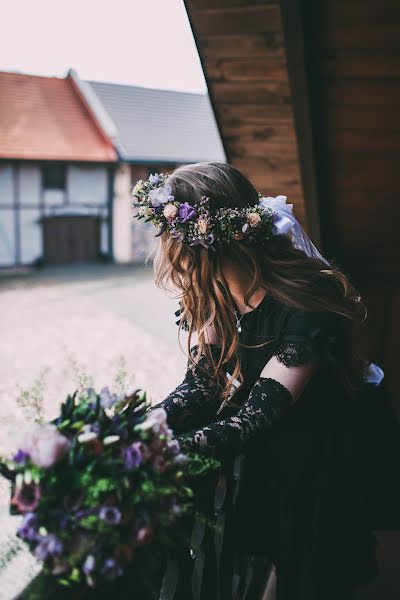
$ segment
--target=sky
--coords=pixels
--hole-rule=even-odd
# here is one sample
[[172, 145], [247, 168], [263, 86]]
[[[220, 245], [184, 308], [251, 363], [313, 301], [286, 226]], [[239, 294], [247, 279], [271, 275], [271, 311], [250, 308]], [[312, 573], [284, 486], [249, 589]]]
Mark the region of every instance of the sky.
[[74, 68], [82, 79], [137, 85], [148, 87], [194, 92], [206, 92], [206, 87], [201, 66], [184, 6], [183, 0], [0, 0], [2, 28], [0, 38], [0, 70], [63, 77], [70, 68]]

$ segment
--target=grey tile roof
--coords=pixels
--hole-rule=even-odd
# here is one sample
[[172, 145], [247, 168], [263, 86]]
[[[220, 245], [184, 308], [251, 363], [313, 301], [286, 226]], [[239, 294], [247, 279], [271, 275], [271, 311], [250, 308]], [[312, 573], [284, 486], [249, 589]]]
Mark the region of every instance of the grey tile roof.
[[225, 161], [225, 156], [208, 95], [144, 88], [132, 86], [97, 82], [88, 82], [105, 108], [117, 128], [116, 146], [122, 159], [127, 161], [172, 162], [194, 162], [204, 160], [212, 160]]

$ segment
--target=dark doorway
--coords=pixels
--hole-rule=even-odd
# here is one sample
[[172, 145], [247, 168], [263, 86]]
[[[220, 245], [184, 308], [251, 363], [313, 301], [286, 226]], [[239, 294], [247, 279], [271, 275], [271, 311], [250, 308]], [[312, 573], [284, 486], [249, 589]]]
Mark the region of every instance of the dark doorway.
[[44, 262], [49, 265], [98, 261], [100, 257], [100, 217], [96, 216], [83, 215], [64, 215], [62, 216], [48, 216], [43, 218], [43, 230]]

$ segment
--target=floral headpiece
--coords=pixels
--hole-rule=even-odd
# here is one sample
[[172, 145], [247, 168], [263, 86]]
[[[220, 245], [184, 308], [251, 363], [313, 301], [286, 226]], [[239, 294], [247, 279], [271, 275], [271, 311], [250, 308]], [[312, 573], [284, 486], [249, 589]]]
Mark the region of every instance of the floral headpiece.
[[[266, 240], [276, 233], [281, 233], [276, 226], [276, 212], [264, 201], [276, 199], [259, 197], [259, 204], [240, 208], [223, 208], [213, 209], [210, 205], [208, 197], [203, 196], [197, 203], [193, 204], [176, 199], [172, 194], [172, 187], [168, 183], [168, 175], [162, 174], [153, 174], [145, 181], [139, 180], [132, 191], [133, 200], [132, 205], [139, 209], [135, 217], [147, 221], [151, 221], [159, 230], [157, 237], [167, 230], [172, 237], [191, 246], [201, 245], [207, 248], [215, 249], [215, 244], [220, 241], [227, 242], [234, 240], [252, 241], [255, 239]], [[277, 197], [285, 201], [287, 197], [281, 196]]]

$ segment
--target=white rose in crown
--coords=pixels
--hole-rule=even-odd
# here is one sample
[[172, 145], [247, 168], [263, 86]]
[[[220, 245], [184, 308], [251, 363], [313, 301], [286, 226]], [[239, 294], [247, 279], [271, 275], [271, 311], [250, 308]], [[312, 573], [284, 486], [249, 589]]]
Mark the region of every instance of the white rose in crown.
[[32, 462], [38, 466], [44, 468], [48, 468], [52, 466], [57, 462], [63, 458], [70, 448], [70, 443], [68, 439], [60, 433], [55, 425], [49, 424], [34, 424], [24, 432], [23, 441], [19, 444], [19, 448], [28, 454]]

